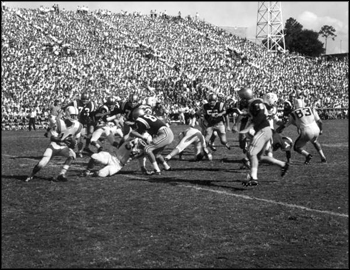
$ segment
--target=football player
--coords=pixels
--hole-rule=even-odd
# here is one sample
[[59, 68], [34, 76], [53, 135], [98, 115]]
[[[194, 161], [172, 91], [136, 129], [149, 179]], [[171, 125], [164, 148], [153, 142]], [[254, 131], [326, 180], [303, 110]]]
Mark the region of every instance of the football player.
[[180, 140], [176, 147], [172, 150], [173, 151], [166, 156], [165, 155], [165, 160], [168, 161], [173, 157], [178, 154], [179, 154], [179, 159], [182, 159], [182, 154], [184, 150], [185, 149], [191, 145], [195, 146], [194, 147], [195, 153], [195, 161], [201, 161], [205, 156], [208, 160], [212, 161], [212, 156], [208, 149], [207, 149], [204, 136], [202, 134], [199, 130], [191, 126], [179, 134], [179, 138]]
[[121, 112], [123, 116], [122, 128], [123, 132], [123, 137], [121, 141], [119, 142], [119, 146], [125, 142], [128, 138], [133, 126], [134, 126], [134, 120], [132, 116], [132, 114], [133, 110], [139, 107], [142, 103], [137, 93], [133, 93], [129, 95], [129, 99], [122, 104], [121, 108]]
[[[87, 92], [83, 92], [81, 95], [80, 99], [77, 99], [73, 101], [66, 105], [63, 109], [64, 109], [69, 106], [73, 106], [78, 109], [79, 113], [78, 119], [81, 124], [82, 122], [83, 126], [82, 135], [78, 144], [78, 156], [80, 157], [84, 156], [82, 154], [83, 149], [86, 153], [91, 153], [93, 152], [89, 149], [90, 139], [91, 141], [91, 136], [94, 130], [95, 122], [94, 114], [96, 107], [93, 101], [90, 100], [90, 96]], [[86, 143], [84, 149], [83, 148], [83, 140], [84, 136], [86, 140]]]
[[281, 133], [285, 127], [287, 127], [292, 124], [296, 126], [299, 131], [299, 135], [295, 142], [294, 146], [294, 150], [301, 155], [305, 156], [305, 160], [304, 164], [308, 165], [313, 156], [304, 149], [302, 148], [310, 141], [315, 148], [319, 154], [321, 158], [321, 162], [327, 162], [321, 146], [318, 140], [319, 135], [322, 135], [323, 131], [323, 124], [315, 108], [305, 107], [304, 100], [302, 99], [296, 99], [294, 103], [294, 109], [292, 113], [290, 113], [288, 122], [285, 124], [280, 126], [276, 131]]
[[[283, 177], [289, 169], [289, 163], [281, 161], [273, 157], [268, 156], [264, 155], [266, 148], [272, 139], [272, 130], [269, 123], [268, 118], [268, 114], [266, 106], [262, 99], [257, 98], [249, 101], [248, 107], [248, 111], [254, 131], [254, 135], [248, 146], [247, 151], [247, 155], [249, 159], [250, 163], [250, 172], [247, 177], [247, 181], [241, 183], [246, 186], [254, 186], [258, 184], [258, 179], [257, 177], [259, 161], [263, 162], [267, 162], [281, 167], [281, 176]], [[250, 127], [249, 127], [239, 132], [246, 133], [250, 131]]]
[[111, 122], [106, 122], [104, 126], [99, 126], [93, 133], [91, 139], [91, 145], [95, 146], [96, 147], [98, 152], [102, 151], [103, 147], [98, 143], [98, 140], [107, 138], [110, 144], [118, 148], [119, 144], [116, 140], [115, 142], [115, 137], [118, 136], [121, 138], [123, 137], [123, 134], [121, 126], [117, 124], [113, 121], [109, 121]]
[[65, 161], [62, 169], [55, 181], [67, 181], [66, 174], [73, 160], [76, 159], [76, 155], [74, 151], [74, 148], [76, 144], [76, 140], [81, 136], [81, 132], [83, 127], [81, 123], [77, 120], [78, 116], [78, 111], [74, 106], [69, 106], [66, 110], [66, 119], [56, 118], [56, 124], [53, 128], [51, 132], [52, 134], [50, 138], [51, 142], [47, 149], [45, 151], [42, 158], [38, 163], [33, 169], [31, 174], [27, 178], [25, 181], [27, 182], [33, 179], [34, 175], [40, 171], [44, 167], [48, 164], [52, 157], [57, 156], [61, 156], [66, 157], [66, 161]]
[[54, 104], [50, 106], [49, 111], [49, 126], [46, 131], [44, 135], [47, 138], [50, 131], [55, 124], [56, 122], [56, 118], [62, 111], [61, 104], [60, 100], [56, 99], [54, 102]]
[[145, 138], [145, 134], [152, 136], [152, 140], [145, 148], [145, 154], [149, 159], [154, 169], [153, 173], [161, 176], [161, 172], [158, 165], [157, 161], [163, 165], [165, 170], [167, 171], [171, 170], [170, 166], [167, 163], [162, 155], [162, 151], [169, 145], [173, 142], [174, 136], [172, 130], [162, 121], [153, 115], [146, 114], [142, 108], [137, 108], [133, 113], [133, 118], [137, 120], [135, 120], [135, 125], [136, 129], [131, 131], [130, 136], [137, 137], [143, 139]]
[[115, 112], [115, 110], [114, 110], [117, 104], [116, 99], [113, 97], [108, 97], [106, 102], [95, 111], [95, 117], [96, 127], [103, 126], [106, 124], [107, 120], [107, 118], [111, 116], [112, 112]]
[[[231, 148], [227, 142], [225, 125], [224, 122], [224, 117], [226, 113], [226, 110], [223, 103], [218, 101], [217, 95], [213, 93], [209, 95], [208, 103], [203, 105], [203, 116], [207, 123], [207, 126], [205, 130], [205, 139], [207, 144], [211, 147], [210, 140], [214, 131], [218, 133], [222, 146], [223, 144], [229, 151]], [[217, 150], [212, 148], [213, 151]]]
[[[133, 159], [142, 155], [144, 148], [146, 144], [142, 139], [136, 138], [130, 138], [122, 144], [115, 152], [114, 154], [104, 151], [99, 152], [92, 155], [88, 163], [86, 171], [83, 174], [83, 176], [91, 176], [104, 177], [111, 176], [117, 173], [129, 162]], [[99, 164], [106, 165], [101, 169], [97, 171], [92, 172], [93, 167], [94, 169], [95, 164]]]

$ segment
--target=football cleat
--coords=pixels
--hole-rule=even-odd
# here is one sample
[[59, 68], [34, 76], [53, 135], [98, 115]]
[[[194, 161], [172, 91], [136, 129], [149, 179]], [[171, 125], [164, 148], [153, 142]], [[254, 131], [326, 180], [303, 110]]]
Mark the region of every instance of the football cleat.
[[327, 160], [325, 159], [321, 159], [322, 164], [323, 163], [327, 163]]
[[247, 187], [248, 186], [254, 186], [258, 185], [258, 179], [253, 179], [249, 173], [247, 176], [248, 181], [246, 181], [242, 182], [242, 185]]
[[79, 151], [76, 155], [77, 157], [82, 158], [83, 158], [83, 154], [80, 152]]
[[29, 181], [33, 180], [33, 177], [29, 176], [25, 179], [25, 182], [29, 182]]
[[103, 147], [99, 147], [97, 151], [98, 153], [102, 151], [103, 151]]
[[305, 165], [309, 165], [310, 164], [310, 160], [311, 160], [313, 156], [310, 154], [306, 157], [306, 159], [304, 163]]
[[172, 168], [170, 166], [168, 169], [164, 168], [164, 171], [172, 171]]
[[145, 175], [151, 175], [154, 173], [152, 171], [148, 171], [145, 167], [141, 167], [141, 172]]
[[207, 157], [209, 161], [212, 161], [213, 158], [211, 153], [210, 153], [206, 155], [208, 156]]
[[55, 179], [53, 180], [56, 182], [66, 182], [69, 180], [62, 174], [61, 174]]
[[205, 156], [201, 153], [199, 153], [196, 157], [195, 161], [197, 161], [197, 162], [202, 160], [204, 157]]
[[284, 177], [287, 172], [289, 169], [289, 163], [286, 163], [285, 166], [284, 165], [281, 169], [281, 177]]
[[231, 148], [226, 142], [225, 147], [229, 150], [231, 150]]
[[88, 176], [92, 176], [95, 174], [89, 170], [87, 170], [83, 172], [82, 175], [82, 176], [87, 177]]

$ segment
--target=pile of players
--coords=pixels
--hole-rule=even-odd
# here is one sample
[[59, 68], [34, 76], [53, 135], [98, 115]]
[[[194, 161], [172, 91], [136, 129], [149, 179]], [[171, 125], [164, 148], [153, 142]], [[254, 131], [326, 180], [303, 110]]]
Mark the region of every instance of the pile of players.
[[[238, 133], [239, 145], [243, 152], [242, 167], [249, 170], [246, 181], [241, 184], [248, 186], [254, 186], [258, 184], [258, 162], [267, 162], [280, 167], [282, 178], [287, 172], [290, 164], [292, 147], [298, 153], [305, 156], [305, 164], [309, 164], [312, 157], [303, 147], [310, 141], [321, 156], [321, 162], [327, 162], [318, 140], [318, 136], [322, 134], [322, 122], [314, 108], [306, 107], [301, 98], [284, 102], [284, 110], [282, 118], [277, 117], [277, 105], [278, 99], [275, 93], [266, 93], [262, 99], [254, 97], [252, 90], [248, 88], [243, 88], [237, 92], [238, 102], [234, 96], [220, 101], [216, 93], [209, 93], [208, 101], [204, 100], [201, 106], [192, 112], [187, 120], [188, 127], [179, 134], [179, 144], [164, 158], [161, 153], [174, 141], [174, 134], [166, 120], [167, 116], [165, 110], [153, 96], [141, 101], [137, 94], [131, 94], [128, 100], [123, 102], [113, 97], [109, 97], [103, 105], [96, 109], [94, 102], [90, 100], [87, 93], [82, 93], [81, 97], [62, 107], [57, 100], [51, 109], [50, 126], [44, 136], [50, 137], [50, 144], [44, 153], [43, 157], [33, 169], [31, 174], [27, 177], [26, 182], [32, 180], [35, 174], [45, 167], [53, 156], [65, 156], [66, 160], [60, 173], [53, 181], [67, 181], [66, 173], [73, 160], [86, 154], [90, 156], [87, 167], [82, 175], [104, 177], [111, 176], [117, 173], [129, 162], [134, 159], [138, 159], [142, 173], [146, 175], [161, 175], [160, 165], [166, 171], [170, 171], [169, 161], [177, 154], [181, 160], [183, 151], [190, 145], [194, 146], [196, 162], [207, 158], [210, 162], [213, 158], [208, 148], [215, 152], [215, 140], [218, 136], [221, 142], [229, 151], [232, 147], [228, 144], [226, 130]], [[281, 134], [282, 130], [292, 124], [297, 127], [299, 135], [294, 144], [292, 139]], [[286, 152], [286, 161], [282, 161], [273, 157], [273, 152], [279, 149]], [[114, 151], [105, 151], [100, 142], [107, 139]], [[147, 159], [151, 164], [154, 170], [149, 171], [146, 167]], [[103, 169], [93, 170], [96, 164], [104, 165]], [[233, 120], [233, 127], [230, 129], [230, 115]], [[96, 147], [96, 152], [91, 150], [90, 145]], [[274, 129], [275, 123], [279, 127]], [[198, 125], [200, 129], [194, 127]], [[77, 152], [73, 151], [77, 147]]]

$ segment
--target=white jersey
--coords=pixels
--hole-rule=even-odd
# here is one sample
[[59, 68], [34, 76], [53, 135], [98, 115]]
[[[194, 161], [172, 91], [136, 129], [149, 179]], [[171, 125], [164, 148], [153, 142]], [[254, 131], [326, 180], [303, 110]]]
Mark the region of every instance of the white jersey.
[[77, 139], [80, 137], [83, 125], [77, 120], [70, 120], [66, 119], [64, 120], [60, 118], [56, 118], [56, 124], [53, 131], [52, 130], [52, 135], [60, 137], [62, 141], [70, 137]]
[[279, 120], [278, 116], [277, 115], [278, 110], [277, 109], [274, 105], [273, 108], [272, 106], [270, 110], [269, 108], [267, 111], [267, 119], [270, 125], [271, 129], [274, 129], [274, 122]]
[[143, 154], [143, 150], [145, 144], [143, 140], [137, 138], [130, 140], [126, 141], [112, 154], [108, 152], [104, 151], [99, 152], [92, 155], [91, 158], [102, 164], [106, 166], [97, 172], [98, 177], [104, 177], [111, 176], [117, 173], [129, 162], [134, 158], [138, 157]]
[[320, 118], [317, 112], [314, 108], [308, 107], [302, 107], [304, 108], [299, 108], [295, 110], [289, 115], [289, 119], [285, 126], [289, 126], [291, 124], [296, 125], [298, 129], [302, 130], [307, 127], [314, 127], [317, 129], [319, 129], [317, 122]]

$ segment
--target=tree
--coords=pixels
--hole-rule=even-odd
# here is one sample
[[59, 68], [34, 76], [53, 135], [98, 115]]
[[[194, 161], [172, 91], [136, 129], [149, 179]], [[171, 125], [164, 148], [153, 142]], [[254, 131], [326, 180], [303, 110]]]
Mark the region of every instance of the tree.
[[321, 34], [321, 36], [325, 38], [325, 53], [327, 49], [327, 41], [328, 37], [331, 37], [333, 41], [337, 35], [335, 35], [336, 30], [331, 26], [327, 25], [323, 25], [325, 26], [322, 26], [320, 32], [319, 30], [319, 34]]
[[303, 29], [303, 26], [293, 18], [291, 17], [286, 21], [284, 30], [285, 38], [285, 47], [291, 52], [295, 51], [295, 49], [294, 44], [298, 41], [298, 37]]
[[293, 44], [293, 48], [298, 52], [306, 56], [316, 57], [324, 53], [326, 51], [323, 47], [323, 43], [322, 42], [318, 40], [319, 34], [320, 33], [310, 30], [306, 29], [301, 31], [296, 42]]

